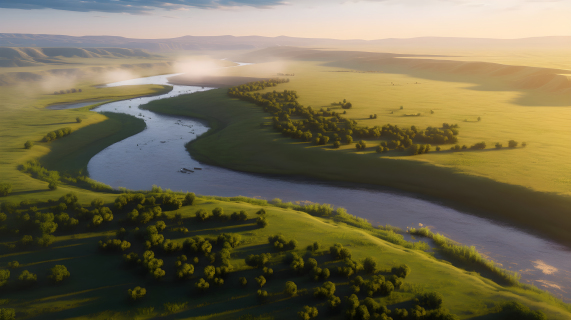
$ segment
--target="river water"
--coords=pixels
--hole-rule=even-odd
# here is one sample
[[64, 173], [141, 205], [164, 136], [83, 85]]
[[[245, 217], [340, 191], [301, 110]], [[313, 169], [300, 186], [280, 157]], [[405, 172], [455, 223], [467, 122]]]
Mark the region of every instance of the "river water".
[[[149, 190], [153, 184], [176, 191], [188, 191], [203, 195], [255, 197], [270, 200], [278, 197], [284, 201], [306, 201], [329, 204], [346, 208], [348, 212], [378, 224], [388, 224], [402, 228], [425, 226], [463, 244], [475, 246], [479, 251], [506, 268], [521, 273], [523, 282], [530, 283], [549, 291], [567, 302], [571, 302], [571, 249], [504, 224], [467, 214], [411, 195], [359, 184], [339, 184], [305, 179], [242, 173], [200, 163], [190, 157], [184, 145], [207, 131], [208, 127], [201, 121], [183, 117], [162, 115], [137, 108], [151, 101], [211, 89], [207, 88], [174, 85], [172, 91], [164, 95], [113, 102], [98, 107], [94, 111], [124, 113], [143, 119], [148, 127], [138, 134], [111, 145], [92, 158], [87, 166], [90, 177], [114, 187], [124, 187], [135, 190]], [[163, 75], [117, 82], [106, 86], [152, 84], [168, 84], [168, 78], [174, 75]], [[196, 167], [203, 168], [192, 173], [180, 173], [181, 168], [192, 169]]]

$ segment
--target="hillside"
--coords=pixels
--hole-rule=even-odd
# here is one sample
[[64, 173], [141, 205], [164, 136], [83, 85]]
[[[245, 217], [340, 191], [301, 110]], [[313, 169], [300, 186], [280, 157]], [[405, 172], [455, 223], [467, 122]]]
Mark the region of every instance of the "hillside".
[[39, 66], [53, 64], [70, 64], [61, 58], [83, 58], [87, 59], [94, 58], [108, 58], [112, 59], [125, 58], [150, 58], [154, 56], [144, 50], [138, 49], [112, 48], [69, 48], [65, 47], [59, 48], [55, 47], [47, 48], [25, 47], [0, 47], [0, 67], [14, 67]]

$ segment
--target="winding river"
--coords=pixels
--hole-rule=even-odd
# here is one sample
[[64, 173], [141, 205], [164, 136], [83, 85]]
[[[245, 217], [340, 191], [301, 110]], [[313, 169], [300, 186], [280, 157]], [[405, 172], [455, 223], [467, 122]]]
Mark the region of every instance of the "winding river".
[[[95, 111], [124, 113], [143, 119], [148, 127], [140, 133], [109, 146], [91, 159], [88, 166], [90, 177], [114, 187], [124, 187], [135, 190], [149, 189], [154, 184], [177, 191], [189, 191], [204, 195], [257, 197], [270, 200], [278, 197], [284, 201], [308, 201], [344, 207], [350, 213], [367, 219], [374, 223], [389, 224], [403, 228], [425, 226], [463, 244], [475, 246], [479, 251], [506, 268], [520, 273], [523, 281], [547, 290], [566, 301], [571, 303], [571, 249], [538, 237], [512, 227], [464, 213], [433, 202], [420, 199], [410, 195], [364, 185], [327, 183], [314, 180], [242, 173], [200, 163], [190, 157], [184, 145], [207, 131], [208, 127], [203, 122], [190, 118], [162, 115], [137, 108], [151, 101], [211, 89], [207, 88], [174, 85], [172, 91], [164, 95], [113, 102], [98, 107]], [[163, 75], [111, 83], [106, 86], [150, 84], [168, 84], [168, 78], [174, 75]], [[181, 173], [180, 168], [203, 168], [192, 173]]]

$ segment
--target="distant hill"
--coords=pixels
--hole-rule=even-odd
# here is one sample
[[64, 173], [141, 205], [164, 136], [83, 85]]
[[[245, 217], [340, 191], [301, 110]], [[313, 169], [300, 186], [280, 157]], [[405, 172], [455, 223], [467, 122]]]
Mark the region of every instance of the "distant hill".
[[412, 47], [441, 47], [462, 49], [481, 48], [512, 49], [531, 48], [554, 49], [571, 49], [571, 36], [538, 37], [517, 39], [456, 38], [450, 37], [424, 37], [403, 39], [353, 40], [341, 40], [320, 38], [274, 37], [250, 36], [186, 36], [168, 39], [136, 39], [113, 36], [85, 36], [79, 37], [59, 35], [24, 34], [0, 33], [0, 46], [9, 47], [69, 47], [98, 48], [103, 47], [138, 48], [156, 52], [163, 51], [192, 50], [247, 50], [260, 49], [275, 46], [320, 47], [375, 47], [379, 48]]
[[85, 58], [146, 58], [153, 57], [153, 55], [141, 49], [109, 48], [85, 48], [53, 47], [47, 48], [25, 47], [0, 47], [0, 67], [12, 67], [37, 66], [47, 64], [61, 64], [66, 63], [60, 58], [70, 58], [74, 57]]

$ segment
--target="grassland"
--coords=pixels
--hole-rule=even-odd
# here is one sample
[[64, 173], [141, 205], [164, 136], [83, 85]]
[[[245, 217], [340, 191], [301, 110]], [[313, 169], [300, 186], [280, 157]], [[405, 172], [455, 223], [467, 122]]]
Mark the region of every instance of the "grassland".
[[[211, 198], [198, 198], [192, 206], [185, 206], [175, 211], [165, 211], [165, 216], [159, 219], [166, 222], [165, 237], [179, 242], [197, 235], [211, 239], [222, 233], [240, 234], [243, 242], [232, 251], [230, 262], [234, 269], [227, 277], [222, 287], [211, 287], [205, 294], [198, 291], [192, 286], [202, 275], [202, 269], [207, 265], [206, 258], [202, 256], [191, 279], [181, 282], [174, 281], [174, 264], [177, 254], [162, 254], [158, 248], [153, 249], [164, 261], [165, 277], [159, 282], [140, 270], [125, 267], [120, 254], [102, 253], [97, 250], [97, 241], [114, 237], [114, 231], [123, 225], [130, 232], [126, 239], [133, 244], [126, 252], [143, 250], [136, 235], [135, 226], [123, 223], [124, 214], [116, 212], [113, 221], [96, 228], [86, 228], [84, 222], [71, 234], [59, 233], [50, 248], [37, 250], [17, 250], [0, 254], [0, 266], [5, 267], [8, 262], [19, 261], [20, 268], [11, 270], [14, 275], [25, 269], [38, 275], [38, 282], [34, 287], [15, 290], [15, 280], [9, 280], [2, 301], [2, 308], [15, 308], [19, 319], [49, 319], [53, 318], [88, 319], [145, 319], [167, 314], [164, 304], [169, 303], [185, 305], [176, 314], [167, 317], [181, 319], [236, 319], [244, 315], [264, 315], [265, 319], [293, 319], [303, 305], [317, 306], [321, 318], [343, 319], [342, 313], [329, 313], [324, 301], [312, 298], [312, 289], [323, 283], [313, 281], [306, 275], [297, 275], [279, 261], [285, 254], [274, 251], [267, 241], [267, 237], [279, 233], [299, 242], [298, 254], [307, 257], [313, 256], [322, 266], [334, 269], [338, 262], [331, 261], [325, 251], [336, 242], [351, 249], [353, 259], [360, 260], [370, 256], [379, 262], [378, 269], [383, 270], [406, 263], [412, 271], [402, 288], [388, 296], [374, 299], [390, 308], [409, 308], [415, 296], [423, 292], [437, 291], [444, 296], [444, 306], [461, 319], [495, 319], [499, 305], [507, 301], [517, 301], [534, 309], [540, 309], [551, 319], [567, 319], [570, 315], [566, 306], [542, 293], [515, 287], [502, 286], [473, 272], [464, 271], [421, 251], [407, 249], [378, 239], [368, 231], [328, 219], [311, 216], [306, 213], [264, 204], [269, 224], [265, 229], [257, 227], [253, 218], [261, 205], [229, 199], [222, 201]], [[261, 274], [261, 270], [245, 266], [244, 259], [248, 254], [273, 253], [270, 265], [275, 271], [263, 289], [269, 292], [268, 302], [260, 303], [256, 298], [255, 277]], [[237, 211], [245, 211], [251, 218], [244, 222], [219, 221], [211, 219], [201, 223], [193, 216], [196, 211], [202, 209], [210, 212], [216, 207], [222, 207], [226, 214]], [[58, 286], [50, 284], [44, 273], [55, 264], [64, 264], [72, 275]], [[341, 297], [351, 294], [349, 281], [333, 272], [330, 280], [337, 285], [336, 295]], [[146, 287], [147, 295], [140, 301], [129, 303], [126, 290], [137, 286]], [[287, 280], [296, 282], [300, 294], [291, 298], [282, 293]], [[308, 256], [304, 248], [318, 240], [324, 248]], [[239, 286], [238, 277], [246, 277], [249, 283], [246, 287]], [[89, 208], [88, 198], [79, 195], [80, 204]], [[185, 226], [190, 231], [184, 234], [171, 229]], [[111, 201], [115, 195], [99, 194], [105, 201]], [[141, 230], [146, 225], [138, 225]], [[4, 243], [11, 240], [3, 238]]]

